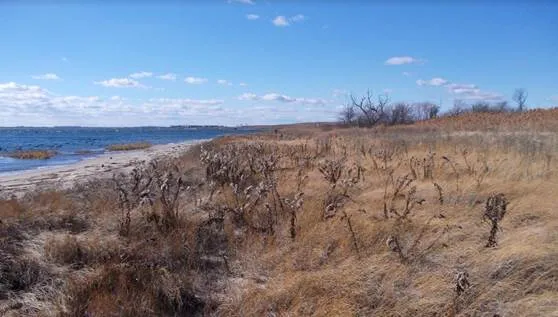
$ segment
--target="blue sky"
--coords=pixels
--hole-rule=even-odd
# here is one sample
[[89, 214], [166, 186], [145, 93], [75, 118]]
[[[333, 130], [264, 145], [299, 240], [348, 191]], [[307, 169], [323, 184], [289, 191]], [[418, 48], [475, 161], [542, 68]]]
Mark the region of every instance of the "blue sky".
[[558, 6], [550, 1], [512, 1], [510, 5], [495, 0], [491, 5], [465, 1], [441, 6], [429, 1], [372, 2], [356, 1], [296, 1], [225, 0], [179, 2], [119, 1], [115, 4], [90, 1], [81, 6], [68, 1], [52, 1], [48, 5], [35, 1], [9, 1], [0, 3], [0, 126], [29, 125], [69, 125], [114, 126], [192, 124], [259, 124], [333, 120], [350, 92], [359, 96], [369, 89], [375, 93], [388, 93], [392, 101], [441, 101], [443, 109], [449, 109], [457, 98], [468, 102], [510, 100], [515, 88], [523, 87], [529, 91], [528, 106], [533, 107], [558, 107]]

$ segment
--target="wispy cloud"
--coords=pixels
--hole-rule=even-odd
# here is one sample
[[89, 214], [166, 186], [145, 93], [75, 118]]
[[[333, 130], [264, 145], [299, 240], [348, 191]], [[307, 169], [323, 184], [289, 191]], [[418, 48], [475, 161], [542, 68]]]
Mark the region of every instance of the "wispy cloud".
[[201, 99], [179, 98], [150, 98], [148, 102], [168, 105], [191, 106], [213, 106], [220, 105], [224, 103], [224, 101], [220, 99]]
[[387, 59], [385, 62], [386, 65], [398, 65], [411, 64], [415, 64], [424, 63], [425, 61], [423, 60], [408, 56], [397, 56]]
[[293, 16], [289, 19], [293, 22], [300, 22], [305, 20], [307, 18], [304, 15], [300, 14]]
[[230, 81], [222, 79], [218, 79], [220, 80], [217, 80], [217, 82], [219, 85], [230, 86], [233, 84]]
[[165, 74], [157, 76], [157, 78], [162, 79], [160, 80], [164, 80], [175, 81], [177, 79], [177, 75], [173, 73], [168, 73], [166, 74]]
[[345, 89], [333, 89], [332, 94], [335, 98], [336, 97], [348, 96], [349, 92]]
[[63, 57], [62, 56], [61, 61], [65, 62], [69, 62], [68, 61], [67, 57]]
[[152, 77], [153, 73], [152, 72], [148, 72], [142, 71], [143, 72], [139, 72], [131, 74], [130, 75], [129, 77], [136, 79], [138, 79]]
[[112, 79], [95, 82], [93, 83], [106, 87], [127, 88], [146, 88], [148, 87], [141, 84], [137, 81], [133, 79], [127, 78], [112, 78]]
[[243, 82], [242, 82], [238, 85], [243, 87], [247, 86], [247, 84]]
[[441, 86], [447, 84], [448, 82], [446, 79], [438, 77], [436, 77], [429, 80], [426, 80], [420, 79], [416, 81], [417, 85], [422, 86]]
[[45, 73], [47, 74], [37, 75], [33, 75], [32, 77], [33, 79], [44, 80], [58, 80], [62, 79], [56, 74], [52, 73]]
[[255, 3], [255, 1], [251, 0], [227, 0], [227, 3], [231, 4], [234, 3], [245, 4], [250, 5], [254, 5]]
[[327, 100], [315, 98], [294, 98], [286, 95], [275, 93], [270, 93], [259, 96], [253, 93], [245, 93], [241, 95], [236, 99], [242, 100], [255, 101], [272, 101], [284, 103], [295, 103], [311, 105], [322, 105], [327, 103]]
[[406, 77], [411, 77], [415, 74], [408, 72], [402, 72], [402, 74]]
[[259, 15], [255, 14], [247, 14], [246, 17], [248, 20], [257, 20], [261, 17]]
[[477, 85], [471, 84], [466, 84], [452, 83], [445, 86], [449, 91], [452, 94], [457, 98], [462, 100], [471, 101], [500, 101], [504, 100], [504, 95], [497, 93], [484, 91], [480, 89]]
[[184, 81], [189, 84], [202, 84], [207, 82], [208, 80], [206, 78], [196, 77], [190, 77], [192, 76], [184, 78]]
[[272, 23], [276, 26], [281, 27], [285, 27], [290, 25], [293, 23], [297, 23], [306, 20], [305, 16], [301, 14], [297, 14], [297, 15], [289, 17], [283, 16], [284, 15], [276, 16], [272, 21]]

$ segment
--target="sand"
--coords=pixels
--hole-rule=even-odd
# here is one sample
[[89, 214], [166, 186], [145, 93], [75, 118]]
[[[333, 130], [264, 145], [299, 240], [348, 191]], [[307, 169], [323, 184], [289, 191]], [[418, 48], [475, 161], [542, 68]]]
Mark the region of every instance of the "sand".
[[189, 142], [160, 145], [155, 145], [148, 149], [122, 152], [109, 152], [93, 158], [89, 158], [73, 164], [49, 167], [23, 171], [6, 173], [0, 173], [0, 197], [21, 196], [26, 192], [30, 190], [38, 189], [42, 190], [50, 188], [57, 189], [65, 189], [70, 188], [78, 182], [87, 181], [98, 178], [110, 178], [116, 173], [130, 171], [135, 166], [144, 162], [148, 162], [155, 158], [170, 157], [177, 156], [185, 152], [191, 145], [202, 141]]

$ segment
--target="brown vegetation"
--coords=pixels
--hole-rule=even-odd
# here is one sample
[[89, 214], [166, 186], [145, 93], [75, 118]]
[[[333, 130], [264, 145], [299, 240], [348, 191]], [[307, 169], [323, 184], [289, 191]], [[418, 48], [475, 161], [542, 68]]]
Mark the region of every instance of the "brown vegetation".
[[16, 150], [18, 151], [11, 152], [6, 155], [9, 157], [19, 159], [33, 159], [40, 160], [49, 159], [55, 156], [57, 153], [56, 151], [48, 150]]
[[153, 145], [152, 144], [148, 142], [134, 142], [136, 143], [131, 143], [117, 144], [109, 145], [107, 148], [108, 151], [128, 151], [145, 149], [149, 148]]
[[[398, 127], [381, 130], [359, 129], [284, 128], [276, 133], [221, 138], [193, 148], [179, 158], [146, 163], [129, 174], [115, 175], [114, 180], [86, 182], [67, 192], [29, 193], [25, 198], [0, 201], [0, 314], [36, 316], [104, 316], [108, 315], [163, 316], [552, 316], [558, 309], [558, 216], [552, 199], [557, 175], [555, 134], [542, 133], [518, 134], [512, 137], [507, 133], [463, 133], [452, 130], [450, 119], [442, 119], [450, 127], [419, 133]], [[518, 115], [520, 122], [534, 118], [532, 112]]]

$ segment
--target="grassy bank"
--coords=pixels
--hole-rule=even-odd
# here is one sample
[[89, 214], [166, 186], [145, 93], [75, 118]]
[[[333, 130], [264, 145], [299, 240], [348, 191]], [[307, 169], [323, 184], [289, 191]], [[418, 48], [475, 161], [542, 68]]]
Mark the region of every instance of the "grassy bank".
[[192, 148], [180, 158], [150, 162], [112, 180], [86, 182], [67, 192], [29, 193], [24, 199], [0, 201], [0, 265], [0, 314], [58, 316], [108, 315], [175, 316], [496, 316], [552, 316], [558, 309], [558, 218], [552, 198], [557, 189], [557, 135], [549, 130], [512, 135], [507, 132], [467, 133], [462, 121], [458, 132], [437, 122], [435, 131], [412, 126], [391, 129], [283, 128], [277, 133], [224, 137]]
[[117, 144], [109, 145], [107, 148], [108, 151], [128, 151], [145, 149], [149, 148], [153, 145], [152, 144], [148, 142], [134, 142], [136, 143], [131, 143]]

